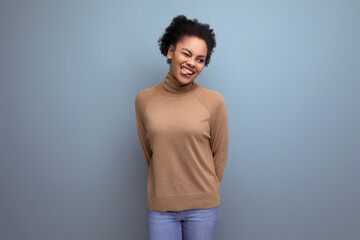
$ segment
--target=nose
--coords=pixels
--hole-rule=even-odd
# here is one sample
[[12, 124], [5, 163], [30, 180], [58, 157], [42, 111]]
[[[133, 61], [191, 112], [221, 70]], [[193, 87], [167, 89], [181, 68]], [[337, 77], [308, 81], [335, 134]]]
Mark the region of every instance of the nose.
[[187, 64], [189, 66], [192, 68], [196, 67], [195, 66], [194, 61], [193, 59], [188, 59]]

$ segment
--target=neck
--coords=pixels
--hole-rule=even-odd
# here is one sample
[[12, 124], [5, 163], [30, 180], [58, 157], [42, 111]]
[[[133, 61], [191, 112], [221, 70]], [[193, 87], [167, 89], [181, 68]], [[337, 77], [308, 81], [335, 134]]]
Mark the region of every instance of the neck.
[[165, 80], [163, 83], [163, 87], [168, 91], [177, 94], [185, 93], [191, 91], [195, 88], [196, 84], [193, 82], [187, 83], [189, 84], [184, 84], [180, 83], [176, 77], [169, 71], [167, 74], [166, 78], [165, 76]]

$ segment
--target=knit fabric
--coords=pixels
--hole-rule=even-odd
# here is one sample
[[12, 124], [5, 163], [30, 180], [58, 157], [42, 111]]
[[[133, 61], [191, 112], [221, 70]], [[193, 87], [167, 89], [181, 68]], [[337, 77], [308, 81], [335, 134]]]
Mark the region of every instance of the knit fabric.
[[138, 135], [148, 169], [148, 182], [147, 186], [148, 194], [147, 206], [150, 210], [159, 211], [179, 211], [191, 209], [202, 209], [215, 207], [220, 205], [220, 187], [227, 159], [229, 138], [227, 112], [224, 98], [219, 92], [205, 88], [195, 82], [183, 85], [169, 72], [164, 81], [152, 87], [140, 91], [137, 95], [135, 101], [135, 107]]

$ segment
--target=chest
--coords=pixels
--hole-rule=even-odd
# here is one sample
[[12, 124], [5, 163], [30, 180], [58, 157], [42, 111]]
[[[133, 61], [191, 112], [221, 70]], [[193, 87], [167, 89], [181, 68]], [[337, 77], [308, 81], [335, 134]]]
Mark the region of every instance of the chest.
[[201, 139], [208, 138], [210, 137], [210, 114], [203, 104], [194, 97], [188, 98], [179, 98], [173, 99], [161, 98], [155, 99], [148, 104], [144, 112], [145, 126], [148, 134], [150, 138], [163, 137], [185, 137], [183, 138], [189, 137]]

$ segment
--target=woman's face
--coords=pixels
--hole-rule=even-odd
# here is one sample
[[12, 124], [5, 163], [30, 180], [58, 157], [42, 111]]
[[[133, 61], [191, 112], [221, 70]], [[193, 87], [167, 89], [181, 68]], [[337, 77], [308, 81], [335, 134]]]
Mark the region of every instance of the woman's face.
[[[170, 71], [177, 80], [183, 84], [187, 84], [195, 80], [195, 79], [200, 73], [203, 69], [205, 65], [205, 61], [207, 52], [207, 46], [205, 41], [197, 37], [191, 36], [187, 36], [181, 41], [177, 42], [175, 50], [173, 45], [170, 46], [167, 54], [167, 58], [171, 59]], [[189, 71], [193, 74], [190, 74], [186, 71]]]

